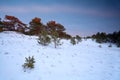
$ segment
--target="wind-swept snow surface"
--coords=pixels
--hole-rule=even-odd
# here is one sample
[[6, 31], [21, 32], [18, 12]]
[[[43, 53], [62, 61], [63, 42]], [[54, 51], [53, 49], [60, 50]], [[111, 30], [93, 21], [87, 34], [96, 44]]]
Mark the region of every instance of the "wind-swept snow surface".
[[[118, 48], [114, 45], [111, 46], [113, 47], [108, 47], [109, 44], [99, 44], [89, 39], [90, 40], [84, 40], [80, 43], [76, 45], [73, 46], [70, 42], [69, 40], [62, 40], [63, 45], [60, 46], [56, 49], [55, 49], [53, 44], [51, 44], [47, 46], [41, 46], [37, 41], [37, 37], [35, 36], [27, 36], [19, 33], [13, 32], [1, 32], [0, 35], [0, 80], [120, 80], [120, 48]], [[31, 70], [27, 70], [25, 73], [22, 66], [23, 65], [25, 61], [25, 57], [29, 57], [27, 56], [34, 56], [36, 62], [35, 64], [35, 68]], [[100, 49], [99, 45], [103, 46]]]

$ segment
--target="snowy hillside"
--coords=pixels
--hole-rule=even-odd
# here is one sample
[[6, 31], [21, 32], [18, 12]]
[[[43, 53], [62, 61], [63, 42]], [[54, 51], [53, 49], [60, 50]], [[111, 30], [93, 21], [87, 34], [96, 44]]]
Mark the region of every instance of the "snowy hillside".
[[[14, 32], [8, 32], [10, 31], [6, 32], [1, 32], [0, 35], [0, 80], [120, 80], [120, 48], [118, 48], [114, 45], [111, 46], [113, 47], [108, 47], [109, 44], [101, 44], [102, 47], [100, 49], [99, 45], [101, 45], [97, 43], [89, 39], [90, 40], [84, 40], [80, 43], [76, 45], [73, 46], [70, 42], [69, 40], [62, 40], [63, 45], [60, 46], [56, 49], [55, 49], [53, 44], [51, 44], [48, 46], [41, 46], [37, 41], [37, 37], [35, 36], [29, 36]], [[22, 65], [23, 65], [25, 61], [25, 57], [29, 57], [27, 56], [34, 56], [36, 62], [35, 63], [35, 68], [31, 70], [24, 72]]]

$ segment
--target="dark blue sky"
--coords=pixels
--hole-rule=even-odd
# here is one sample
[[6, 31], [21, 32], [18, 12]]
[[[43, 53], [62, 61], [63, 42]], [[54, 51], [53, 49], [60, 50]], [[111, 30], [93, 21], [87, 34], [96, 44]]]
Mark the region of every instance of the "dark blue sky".
[[51, 21], [49, 20], [54, 20], [59, 23], [63, 24], [65, 27], [67, 32], [74, 35], [78, 34], [83, 36], [90, 35], [99, 31], [100, 32], [107, 32], [107, 33], [120, 30], [120, 0], [0, 0], [0, 17], [3, 18], [6, 14], [8, 15], [12, 15], [17, 17], [22, 21], [28, 24], [34, 17], [39, 17], [41, 18], [43, 23], [46, 24], [46, 22]]

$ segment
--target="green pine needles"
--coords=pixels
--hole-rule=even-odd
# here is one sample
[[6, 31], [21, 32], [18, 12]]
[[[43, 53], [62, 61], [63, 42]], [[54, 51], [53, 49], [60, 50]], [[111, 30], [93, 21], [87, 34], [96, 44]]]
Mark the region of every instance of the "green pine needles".
[[24, 69], [33, 69], [34, 67], [35, 60], [33, 55], [31, 58], [29, 55], [28, 59], [26, 56], [25, 59], [25, 63], [22, 65]]

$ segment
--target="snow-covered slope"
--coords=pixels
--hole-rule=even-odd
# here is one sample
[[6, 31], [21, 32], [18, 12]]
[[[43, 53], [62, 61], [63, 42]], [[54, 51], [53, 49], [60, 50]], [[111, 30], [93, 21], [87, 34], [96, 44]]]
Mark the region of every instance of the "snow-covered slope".
[[[98, 47], [100, 44], [96, 43], [90, 39], [85, 41], [84, 39], [81, 43], [80, 43], [74, 46], [71, 44], [70, 44], [69, 40], [62, 40], [63, 45], [60, 46], [56, 49], [55, 49], [53, 44], [51, 44], [48, 46], [41, 46], [37, 41], [37, 37], [35, 36], [27, 36], [19, 33], [13, 32], [4, 32], [0, 33], [0, 80], [120, 80], [120, 48], [118, 48], [114, 45], [113, 44], [111, 48], [107, 46], [110, 44], [101, 44], [102, 48]], [[23, 65], [25, 61], [25, 57], [29, 57], [27, 56], [34, 56], [36, 62], [35, 64], [35, 68], [31, 70], [24, 72], [22, 65]]]

